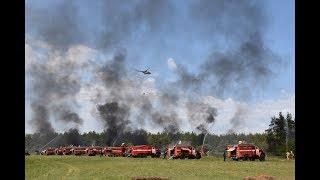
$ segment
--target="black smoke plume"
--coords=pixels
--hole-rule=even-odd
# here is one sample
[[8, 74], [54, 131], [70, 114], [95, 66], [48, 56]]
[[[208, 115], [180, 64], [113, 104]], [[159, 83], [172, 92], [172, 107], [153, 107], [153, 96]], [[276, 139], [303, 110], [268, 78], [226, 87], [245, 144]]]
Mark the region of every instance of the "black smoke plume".
[[131, 122], [128, 119], [130, 108], [125, 105], [120, 105], [116, 102], [112, 102], [102, 105], [98, 105], [98, 109], [100, 116], [101, 121], [104, 123], [106, 136], [106, 144], [108, 145], [112, 145], [126, 130], [127, 125]]
[[206, 133], [208, 132], [208, 126], [214, 124], [216, 116], [218, 115], [218, 113], [217, 109], [209, 105], [204, 103], [194, 102], [190, 102], [186, 104], [187, 110], [187, 115], [190, 122], [194, 125], [195, 129], [199, 130], [200, 132], [205, 134]]
[[31, 98], [32, 110], [33, 113], [31, 121], [34, 125], [36, 131], [45, 133], [54, 131], [51, 124], [50, 117], [55, 121], [62, 121], [67, 123], [72, 122], [78, 125], [82, 125], [82, 119], [78, 116], [77, 111], [73, 110], [77, 105], [75, 97], [80, 90], [81, 86], [79, 79], [77, 79], [80, 65], [70, 60], [63, 59], [64, 55], [60, 54], [54, 54], [45, 62], [32, 62], [27, 72], [30, 74], [31, 82], [30, 86], [35, 96]]
[[231, 125], [231, 127], [228, 131], [227, 133], [230, 134], [237, 132], [238, 128], [243, 124], [241, 123], [244, 123], [245, 116], [248, 110], [245, 108], [239, 105], [238, 104], [237, 109], [235, 113], [231, 119], [230, 121]]
[[45, 134], [49, 133], [49, 134], [54, 132], [54, 130], [52, 127], [50, 121], [49, 123], [49, 118], [48, 111], [45, 106], [34, 104], [33, 103], [31, 107], [34, 113], [34, 117], [32, 122], [35, 127], [40, 134]]
[[[87, 84], [103, 83], [104, 89], [99, 92], [95, 99], [103, 99], [103, 105], [98, 106], [98, 112], [103, 123], [108, 145], [114, 142], [130, 129], [128, 123], [132, 125], [142, 125], [150, 121], [167, 132], [177, 134], [183, 125], [177, 109], [182, 107], [179, 100], [184, 99], [187, 105], [187, 117], [193, 128], [203, 132], [207, 131], [208, 126], [214, 123], [217, 115], [217, 109], [201, 102], [200, 93], [196, 97], [192, 92], [203, 92], [207, 95], [222, 97], [229, 95], [248, 100], [252, 91], [259, 87], [263, 87], [274, 74], [271, 65], [282, 60], [265, 44], [264, 36], [268, 23], [262, 1], [216, 1], [210, 0], [188, 1], [177, 8], [175, 2], [166, 0], [159, 1], [143, 0], [124, 3], [116, 0], [98, 0], [94, 3], [86, 1], [65, 1], [59, 0], [46, 3], [31, 1], [26, 1], [26, 26], [27, 34], [26, 43], [33, 43], [33, 40], [41, 41], [48, 46], [49, 55], [47, 60], [39, 60], [31, 64], [28, 72], [32, 78], [31, 89], [35, 96], [31, 99], [33, 114], [32, 121], [37, 132], [49, 132], [54, 131], [49, 119], [59, 120], [67, 123], [71, 122], [81, 125], [82, 119], [78, 114], [79, 109], [76, 105], [76, 97], [83, 85], [81, 81], [81, 74], [88, 73], [81, 63], [76, 60], [71, 61], [65, 58], [71, 48], [77, 45], [83, 45], [98, 51], [99, 55], [109, 55], [115, 52], [111, 59], [103, 59], [104, 65], [92, 68], [94, 72], [89, 72], [95, 77]], [[133, 77], [127, 68], [131, 49], [126, 49], [131, 44], [146, 43], [145, 47], [150, 46], [157, 51], [153, 53], [167, 54], [172, 37], [178, 37], [183, 40], [198, 41], [211, 48], [204, 53], [205, 62], [199, 66], [195, 74], [183, 65], [178, 63], [176, 73], [178, 77], [176, 82], [164, 84], [155, 97], [143, 96], [140, 91], [142, 83]], [[143, 41], [132, 40], [139, 36], [144, 36]], [[238, 120], [232, 120], [233, 126], [237, 128]], [[181, 53], [188, 53], [185, 48]], [[137, 113], [133, 119], [133, 112]], [[153, 43], [147, 44], [151, 39]]]
[[63, 135], [62, 141], [65, 141], [62, 143], [66, 146], [67, 145], [80, 146], [78, 145], [82, 146], [83, 144], [81, 137], [81, 136], [78, 129], [72, 128], [70, 129], [66, 132]]

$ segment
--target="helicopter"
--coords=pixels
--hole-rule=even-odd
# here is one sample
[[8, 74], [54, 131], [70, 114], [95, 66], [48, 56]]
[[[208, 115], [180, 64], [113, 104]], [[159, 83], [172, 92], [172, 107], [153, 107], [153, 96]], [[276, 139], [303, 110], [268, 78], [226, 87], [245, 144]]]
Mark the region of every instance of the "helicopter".
[[143, 72], [141, 73], [148, 75], [146, 74], [151, 74], [151, 72], [147, 70], [149, 70], [149, 67], [148, 69], [144, 71], [137, 70], [135, 71], [141, 72]]

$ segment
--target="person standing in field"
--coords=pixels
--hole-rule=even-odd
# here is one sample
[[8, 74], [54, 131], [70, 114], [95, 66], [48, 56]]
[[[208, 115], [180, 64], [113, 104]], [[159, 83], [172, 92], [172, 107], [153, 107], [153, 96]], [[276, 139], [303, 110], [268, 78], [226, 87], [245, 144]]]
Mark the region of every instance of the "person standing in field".
[[286, 159], [289, 160], [290, 153], [288, 152], [286, 152]]
[[223, 156], [225, 162], [226, 159], [226, 151], [224, 151]]
[[294, 159], [294, 155], [292, 151], [290, 151], [290, 159]]

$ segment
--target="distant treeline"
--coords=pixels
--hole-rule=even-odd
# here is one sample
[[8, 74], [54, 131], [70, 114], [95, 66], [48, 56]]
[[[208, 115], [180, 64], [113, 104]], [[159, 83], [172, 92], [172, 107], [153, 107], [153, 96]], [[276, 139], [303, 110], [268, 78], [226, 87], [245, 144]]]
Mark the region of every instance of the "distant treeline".
[[[27, 151], [32, 152], [39, 150], [44, 146], [47, 147], [53, 147], [73, 145], [76, 146], [89, 146], [93, 145], [100, 146], [118, 146], [124, 143], [131, 145], [149, 144], [161, 148], [165, 148], [167, 145], [179, 143], [180, 140], [182, 144], [188, 144], [197, 148], [201, 148], [205, 134], [200, 134], [192, 132], [186, 132], [174, 134], [167, 133], [165, 132], [153, 134], [142, 129], [124, 133], [113, 138], [112, 144], [106, 144], [108, 137], [107, 136], [107, 132], [98, 133], [93, 131], [86, 133], [80, 134], [77, 129], [70, 129], [69, 131], [62, 133], [57, 133], [39, 134], [41, 133], [27, 134], [25, 137], [25, 147]], [[260, 148], [264, 149], [267, 153], [275, 155], [283, 155], [287, 151], [295, 151], [295, 140], [294, 133], [295, 123], [292, 119], [292, 117], [289, 113], [285, 119], [281, 113], [279, 113], [279, 117], [273, 117], [269, 126], [265, 133], [245, 134], [242, 133], [238, 134], [229, 134], [221, 135], [207, 134], [204, 144], [204, 149], [210, 154], [222, 154], [227, 145], [233, 144], [237, 144], [239, 140], [254, 144]], [[45, 146], [48, 142], [49, 144]]]

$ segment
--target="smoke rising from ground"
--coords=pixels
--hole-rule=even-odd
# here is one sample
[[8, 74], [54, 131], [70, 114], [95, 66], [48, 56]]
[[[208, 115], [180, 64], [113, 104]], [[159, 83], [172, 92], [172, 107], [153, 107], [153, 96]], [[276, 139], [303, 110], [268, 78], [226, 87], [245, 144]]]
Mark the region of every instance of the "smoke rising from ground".
[[237, 109], [235, 113], [231, 119], [230, 121], [231, 125], [231, 127], [228, 131], [227, 133], [229, 134], [237, 132], [237, 131], [240, 126], [240, 125], [244, 123], [245, 116], [248, 110], [245, 108], [239, 105], [237, 105]]
[[31, 98], [32, 104], [33, 115], [31, 120], [34, 125], [36, 131], [39, 132], [48, 133], [53, 131], [50, 118], [56, 121], [61, 121], [66, 123], [70, 123], [72, 122], [77, 125], [81, 125], [83, 121], [77, 112], [77, 102], [75, 96], [80, 90], [81, 86], [79, 73], [83, 68], [83, 64], [78, 61], [73, 61], [75, 60], [69, 57], [72, 51], [65, 54], [62, 54], [54, 51], [47, 56], [48, 59], [38, 59], [29, 64], [27, 73], [30, 73], [31, 89], [33, 93]]
[[214, 124], [216, 116], [218, 115], [218, 111], [216, 108], [212, 107], [207, 104], [201, 103], [190, 102], [186, 105], [187, 107], [187, 112], [188, 118], [192, 124], [197, 127], [195, 128], [200, 131], [200, 132], [204, 134], [208, 132], [208, 126], [212, 124]]
[[118, 137], [124, 132], [126, 131], [126, 128], [130, 122], [128, 119], [129, 113], [130, 113], [130, 109], [126, 106], [124, 105], [120, 106], [117, 102], [111, 102], [103, 105], [98, 106], [98, 110], [106, 129], [106, 135], [108, 139], [107, 140], [106, 144], [111, 145], [116, 139]]
[[64, 145], [70, 145], [79, 146], [80, 144], [80, 147], [83, 143], [78, 129], [73, 128], [69, 129], [67, 132], [66, 131], [63, 135], [62, 143], [64, 143]]
[[45, 106], [35, 104], [31, 104], [33, 105], [31, 106], [34, 113], [34, 117], [32, 122], [35, 127], [36, 130], [41, 133], [50, 133], [54, 132], [54, 129], [52, 127], [50, 121], [49, 123], [49, 118], [48, 111]]
[[[263, 35], [268, 24], [262, 2], [258, 1], [187, 1], [183, 6], [179, 7], [172, 1], [132, 1], [125, 3], [113, 0], [99, 0], [94, 3], [83, 1], [73, 1], [55, 1], [47, 4], [26, 1], [26, 15], [27, 44], [32, 44], [34, 40], [38, 40], [47, 45], [49, 54], [45, 60], [38, 58], [28, 66], [28, 72], [32, 78], [31, 87], [33, 96], [31, 100], [33, 104], [32, 109], [33, 113], [32, 122], [38, 132], [54, 131], [50, 119], [57, 121], [81, 125], [84, 119], [80, 116], [76, 98], [82, 88], [102, 83], [102, 87], [89, 96], [93, 96], [92, 105], [96, 109], [108, 138], [106, 143], [111, 144], [125, 132], [140, 128], [147, 124], [151, 124], [169, 133], [177, 134], [181, 129], [183, 118], [178, 109], [185, 109], [187, 116], [187, 122], [191, 124], [192, 128], [203, 133], [209, 131], [208, 126], [215, 122], [219, 109], [199, 101], [203, 95], [212, 95], [222, 98], [231, 94], [234, 98], [249, 99], [252, 91], [257, 87], [263, 87], [274, 74], [269, 65], [281, 60], [265, 44]], [[174, 37], [179, 37], [185, 46], [192, 46], [191, 40], [205, 44], [209, 47], [204, 54], [205, 59], [193, 59], [205, 61], [192, 71], [184, 63], [175, 63], [173, 59], [169, 62], [177, 77], [174, 83], [165, 83], [160, 88], [156, 86], [157, 92], [151, 95], [143, 93], [143, 81], [135, 77], [129, 69], [133, 60], [130, 45], [141, 46], [143, 50], [151, 46], [157, 51], [152, 53], [166, 54], [175, 44], [170, 41]], [[93, 49], [100, 57], [94, 57], [99, 63], [91, 64], [91, 57], [75, 58], [79, 53], [69, 53], [73, 48], [80, 45]], [[241, 112], [235, 114], [231, 121], [233, 129], [237, 127], [241, 121]], [[143, 57], [147, 51], [137, 51]], [[89, 74], [93, 77], [83, 78]], [[98, 100], [101, 105], [96, 108]], [[180, 53], [189, 53], [185, 51]]]

